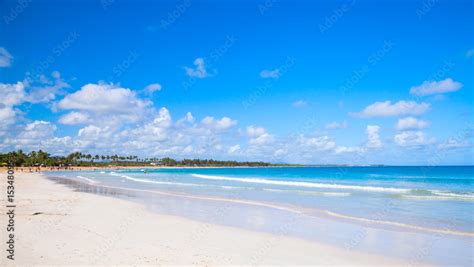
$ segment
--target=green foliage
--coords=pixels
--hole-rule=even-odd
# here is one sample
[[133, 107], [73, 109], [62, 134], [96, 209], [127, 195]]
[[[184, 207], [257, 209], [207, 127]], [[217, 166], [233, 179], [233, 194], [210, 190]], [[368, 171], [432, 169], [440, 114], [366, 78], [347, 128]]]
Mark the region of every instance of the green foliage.
[[226, 161], [222, 161], [210, 159], [189, 159], [177, 160], [167, 157], [159, 159], [157, 158], [149, 158], [141, 159], [137, 156], [103, 155], [98, 155], [84, 154], [80, 152], [74, 152], [66, 156], [52, 156], [48, 153], [41, 150], [35, 151], [25, 154], [22, 150], [18, 150], [4, 154], [0, 153], [0, 165], [6, 165], [11, 164], [18, 167], [26, 167], [43, 166], [47, 167], [72, 166], [95, 167], [118, 166], [145, 166], [155, 165], [159, 166], [198, 167], [229, 167], [246, 166], [250, 167], [267, 166], [272, 166], [272, 164], [264, 162], [248, 162]]

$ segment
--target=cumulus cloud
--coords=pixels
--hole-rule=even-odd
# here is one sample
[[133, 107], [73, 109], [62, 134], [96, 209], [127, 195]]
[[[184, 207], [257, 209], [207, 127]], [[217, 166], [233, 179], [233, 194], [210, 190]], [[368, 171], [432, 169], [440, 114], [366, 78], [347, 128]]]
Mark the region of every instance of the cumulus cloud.
[[265, 128], [257, 126], [251, 125], [249, 126], [248, 126], [246, 130], [248, 138], [249, 137], [250, 137], [249, 144], [259, 146], [266, 145], [273, 142], [274, 140], [274, 136], [268, 133]]
[[25, 84], [22, 82], [18, 82], [15, 84], [8, 84], [0, 83], [0, 91], [2, 96], [0, 99], [0, 103], [4, 104], [6, 106], [12, 106], [20, 104], [25, 100]]
[[309, 104], [305, 101], [303, 100], [299, 100], [292, 103], [293, 107], [298, 108], [303, 108], [307, 106]]
[[226, 130], [236, 125], [237, 123], [237, 121], [232, 119], [228, 117], [224, 117], [220, 119], [220, 120], [210, 116], [207, 116], [200, 122], [207, 127], [219, 130]]
[[354, 146], [354, 147], [341, 146], [337, 146], [334, 151], [335, 151], [336, 154], [349, 153], [365, 153], [366, 151], [367, 150], [363, 147]]
[[55, 99], [58, 94], [62, 94], [64, 88], [70, 88], [70, 85], [62, 79], [59, 71], [54, 71], [50, 74], [54, 81], [49, 80], [45, 75], [40, 75], [38, 82], [32, 79], [28, 79], [27, 86], [28, 84], [28, 93], [26, 99], [26, 101], [33, 103], [46, 103], [51, 101]]
[[3, 47], [0, 47], [0, 67], [10, 67], [13, 60], [13, 56]]
[[193, 124], [195, 121], [195, 119], [191, 112], [187, 112], [185, 116], [179, 120], [177, 121], [177, 125], [182, 125], [186, 123], [191, 124]]
[[2, 125], [0, 125], [0, 129], [14, 123], [16, 118], [17, 112], [14, 107], [15, 106], [20, 104], [24, 102], [26, 97], [25, 86], [23, 82], [18, 82], [15, 84], [8, 84], [0, 83], [0, 90], [1, 94], [0, 101], [0, 120]]
[[326, 124], [325, 128], [328, 129], [346, 129], [348, 127], [348, 123], [345, 121], [338, 123], [340, 122], [333, 121], [333, 122]]
[[332, 150], [336, 148], [336, 142], [328, 136], [307, 137], [303, 136], [305, 135], [300, 135], [297, 140], [299, 144], [317, 151], [327, 151]]
[[112, 84], [88, 84], [83, 86], [80, 90], [66, 96], [58, 103], [58, 107], [62, 109], [72, 109], [95, 112], [98, 113], [125, 113], [132, 112], [138, 109], [139, 111], [150, 104], [137, 98], [135, 92], [129, 89], [116, 86]]
[[457, 91], [463, 86], [463, 84], [459, 82], [457, 82], [450, 78], [449, 78], [439, 81], [426, 81], [421, 84], [422, 85], [415, 86], [410, 89], [410, 93], [414, 95], [423, 96], [436, 94], [440, 94]]
[[427, 128], [430, 124], [428, 121], [420, 120], [413, 117], [405, 117], [407, 118], [403, 118], [399, 119], [397, 124], [396, 127], [397, 130], [405, 130], [422, 129]]
[[368, 136], [368, 141], [366, 146], [370, 148], [378, 148], [382, 146], [382, 143], [380, 139], [379, 133], [380, 127], [377, 125], [368, 125], [366, 128], [367, 138]]
[[157, 91], [160, 91], [162, 87], [161, 85], [157, 83], [152, 83], [154, 84], [150, 84], [143, 89], [146, 91], [146, 92], [151, 94]]
[[228, 154], [234, 154], [238, 152], [241, 148], [239, 144], [229, 147], [228, 152]]
[[265, 79], [270, 78], [279, 78], [280, 76], [280, 71], [279, 69], [276, 69], [272, 70], [262, 70], [260, 73], [260, 77]]
[[62, 124], [70, 125], [83, 124], [90, 122], [89, 116], [87, 114], [80, 112], [71, 112], [67, 114], [62, 116], [59, 118], [59, 122]]
[[196, 58], [193, 63], [195, 67], [194, 68], [188, 67], [186, 67], [184, 68], [187, 75], [191, 77], [201, 78], [205, 78], [209, 76], [209, 74], [207, 71], [205, 63], [203, 58]]
[[424, 145], [431, 144], [435, 141], [432, 139], [428, 138], [424, 132], [420, 131], [404, 131], [395, 135], [394, 138], [395, 143], [403, 147], [407, 147], [420, 146]]
[[356, 113], [351, 113], [353, 116], [362, 118], [379, 117], [384, 117], [406, 115], [420, 115], [426, 112], [430, 109], [431, 105], [428, 103], [418, 103], [414, 101], [399, 101], [393, 104], [389, 101], [385, 101], [383, 102], [376, 102], [366, 107], [363, 111]]
[[137, 122], [143, 117], [151, 103], [150, 101], [143, 100], [137, 97], [136, 93], [130, 89], [121, 87], [111, 84], [98, 83], [100, 84], [89, 84], [85, 85], [79, 90], [73, 93], [66, 95], [57, 105], [58, 109], [79, 111], [89, 117], [90, 119], [104, 124], [109, 123], [120, 123]]
[[54, 131], [56, 130], [56, 126], [46, 121], [34, 121], [34, 122], [27, 124], [21, 132], [17, 135], [12, 138], [7, 139], [7, 143], [8, 142], [17, 148], [26, 147], [32, 147], [36, 148], [40, 147], [41, 143], [46, 140], [52, 139], [54, 136]]

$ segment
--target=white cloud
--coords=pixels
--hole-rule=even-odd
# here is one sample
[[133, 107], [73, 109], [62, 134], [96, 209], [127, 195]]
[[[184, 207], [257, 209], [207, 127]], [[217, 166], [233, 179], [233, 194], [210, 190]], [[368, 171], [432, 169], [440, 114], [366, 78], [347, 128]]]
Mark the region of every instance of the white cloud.
[[274, 139], [273, 135], [267, 134], [269, 133], [265, 133], [257, 137], [253, 138], [252, 137], [249, 141], [249, 144], [254, 145], [260, 146], [261, 145], [265, 145], [273, 142], [274, 140]]
[[292, 105], [294, 106], [292, 107], [299, 108], [303, 108], [307, 106], [309, 104], [306, 101], [302, 100], [297, 100], [299, 101], [295, 101]]
[[191, 77], [204, 78], [209, 76], [209, 74], [206, 69], [205, 63], [203, 58], [196, 58], [193, 63], [195, 67], [193, 68], [189, 67], [185, 67], [186, 74]]
[[421, 84], [422, 85], [412, 87], [409, 92], [414, 95], [423, 96], [435, 94], [440, 94], [450, 92], [458, 91], [463, 85], [463, 84], [455, 81], [450, 78], [449, 78], [439, 81], [426, 81]]
[[363, 118], [376, 117], [401, 116], [399, 115], [420, 115], [426, 112], [430, 109], [431, 105], [428, 103], [418, 103], [414, 101], [399, 101], [391, 105], [391, 101], [385, 101], [383, 102], [376, 102], [366, 107], [363, 111], [356, 113], [352, 113], [354, 116]]
[[62, 124], [70, 125], [83, 124], [90, 122], [89, 117], [87, 114], [80, 112], [74, 112], [74, 111], [62, 116], [59, 118], [59, 122]]
[[56, 130], [56, 126], [50, 122], [44, 121], [34, 121], [24, 126], [21, 131], [11, 136], [4, 139], [2, 144], [0, 140], [0, 147], [4, 146], [10, 149], [36, 150], [41, 149], [54, 154], [54, 153], [65, 154], [70, 153], [74, 148], [71, 137], [67, 136], [63, 137], [59, 137], [53, 136]]
[[51, 101], [55, 99], [57, 95], [61, 93], [62, 89], [66, 88], [70, 88], [70, 85], [61, 78], [61, 74], [57, 71], [52, 71], [51, 75], [54, 79], [54, 81], [50, 81], [45, 75], [40, 75], [39, 82], [40, 84], [35, 85], [30, 83], [38, 83], [32, 79], [29, 79], [28, 86], [28, 93], [26, 99], [26, 101], [33, 103], [46, 103]]
[[399, 119], [397, 124], [396, 127], [397, 130], [405, 130], [422, 129], [427, 128], [430, 124], [428, 121], [420, 120], [413, 117], [408, 117], [400, 119]]
[[247, 135], [252, 138], [260, 136], [266, 133], [266, 132], [265, 128], [252, 125], [251, 125], [247, 127]]
[[161, 128], [169, 128], [172, 124], [172, 119], [170, 114], [168, 110], [164, 107], [160, 109], [159, 114], [153, 121], [153, 124]]
[[0, 129], [2, 129], [2, 128], [12, 124], [15, 122], [16, 113], [14, 109], [12, 107], [8, 107], [2, 104], [1, 106], [0, 104], [0, 121], [2, 125], [0, 125]]
[[143, 118], [149, 107], [152, 103], [148, 101], [138, 98], [135, 92], [129, 89], [116, 86], [112, 84], [106, 84], [101, 83], [97, 84], [89, 84], [85, 85], [79, 90], [71, 94], [65, 96], [62, 100], [58, 102], [57, 107], [64, 110], [74, 110], [79, 111], [88, 116], [90, 120], [98, 124], [121, 124], [133, 122], [137, 122]]
[[238, 152], [241, 148], [239, 144], [232, 146], [228, 149], [228, 154], [234, 154]]
[[302, 135], [301, 134], [298, 138], [298, 142], [299, 144], [312, 149], [319, 151], [325, 151], [332, 150], [336, 148], [336, 142], [333, 140], [328, 136], [308, 137], [306, 137]]
[[274, 136], [268, 133], [265, 128], [257, 126], [251, 125], [247, 127], [247, 136], [249, 136], [250, 137], [249, 144], [259, 146], [266, 145], [273, 142], [274, 140]]
[[15, 84], [8, 84], [0, 83], [0, 93], [1, 91], [0, 103], [4, 104], [5, 106], [12, 107], [12, 106], [20, 104], [25, 101], [26, 94], [25, 93], [25, 86], [23, 82], [18, 82]]
[[75, 147], [79, 149], [99, 149], [108, 150], [115, 149], [119, 148], [119, 144], [116, 142], [117, 136], [115, 129], [108, 126], [89, 125], [80, 129], [78, 132], [77, 136], [74, 141]]
[[17, 110], [15, 110], [14, 106], [18, 105], [24, 102], [26, 97], [25, 90], [25, 86], [23, 82], [18, 82], [15, 84], [8, 84], [0, 83], [0, 90], [1, 94], [0, 101], [0, 122], [1, 120], [0, 128], [0, 132], [2, 132], [2, 129], [14, 123], [17, 115]]
[[193, 152], [193, 146], [191, 145], [186, 146], [183, 150], [184, 155], [185, 154], [189, 154]]
[[214, 119], [214, 117], [208, 116], [201, 121], [202, 125], [203, 124], [207, 127], [219, 130], [226, 130], [236, 125], [237, 123], [237, 121], [232, 119], [228, 117], [224, 117], [219, 120], [218, 119]]
[[13, 56], [3, 47], [0, 47], [0, 67], [7, 67], [11, 66], [12, 60], [13, 60]]
[[108, 132], [109, 128], [107, 127], [103, 128], [103, 129], [94, 125], [89, 125], [83, 128], [78, 131], [78, 136], [81, 137], [95, 140], [101, 138], [102, 134]]
[[144, 148], [149, 145], [155, 143], [159, 143], [168, 140], [169, 138], [173, 138], [177, 139], [181, 138], [182, 133], [171, 133], [173, 123], [171, 115], [167, 109], [163, 107], [159, 111], [159, 113], [152, 121], [133, 129], [123, 131], [122, 134], [129, 141], [128, 145], [131, 145], [138, 148]]
[[288, 153], [287, 149], [278, 149], [274, 151], [273, 156], [273, 157], [278, 158], [284, 156]]
[[380, 127], [377, 125], [369, 125], [366, 127], [366, 131], [368, 139], [366, 146], [370, 148], [378, 148], [382, 146], [382, 143], [380, 139], [379, 133]]
[[335, 152], [336, 154], [347, 153], [365, 153], [366, 151], [367, 150], [363, 147], [352, 147], [342, 146], [338, 146], [335, 148]]
[[24, 131], [19, 134], [15, 139], [16, 145], [28, 145], [48, 139], [54, 137], [54, 131], [56, 130], [56, 126], [46, 121], [35, 121], [30, 123], [25, 126]]
[[263, 78], [279, 78], [280, 76], [280, 71], [279, 69], [275, 69], [273, 70], [262, 70], [260, 73], [260, 77]]
[[191, 112], [187, 112], [185, 116], [186, 117], [184, 117], [177, 121], [178, 126], [179, 125], [183, 125], [184, 123], [193, 124], [195, 122], [195, 118], [193, 116]]
[[148, 93], [153, 93], [157, 91], [160, 91], [162, 87], [161, 85], [157, 83], [152, 83], [154, 84], [148, 84], [150, 85], [146, 86], [144, 90]]
[[394, 136], [394, 140], [398, 145], [403, 147], [420, 146], [430, 144], [434, 142], [434, 139], [428, 139], [424, 132], [420, 131], [404, 131], [399, 133]]
[[326, 124], [325, 128], [328, 129], [345, 129], [349, 126], [348, 125], [346, 121], [341, 122], [341, 123], [334, 121], [333, 122]]
[[58, 107], [64, 109], [72, 109], [88, 111], [99, 113], [125, 113], [134, 112], [137, 110], [141, 110], [150, 104], [137, 98], [135, 92], [129, 89], [118, 87], [112, 84], [88, 84], [83, 86], [80, 90], [68, 95], [58, 103]]

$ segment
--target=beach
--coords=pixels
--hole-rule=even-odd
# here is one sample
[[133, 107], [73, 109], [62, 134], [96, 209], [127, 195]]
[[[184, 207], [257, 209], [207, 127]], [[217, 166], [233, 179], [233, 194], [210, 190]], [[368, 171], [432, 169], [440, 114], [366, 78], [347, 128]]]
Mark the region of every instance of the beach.
[[[164, 215], [149, 211], [145, 206], [123, 199], [80, 192], [75, 192], [70, 188], [47, 179], [44, 175], [35, 173], [15, 173], [15, 200], [17, 204], [15, 222], [15, 261], [8, 260], [3, 256], [2, 265], [89, 265], [93, 264], [110, 265], [169, 265], [180, 264], [204, 266], [215, 265], [261, 265], [281, 264], [374, 266], [387, 265], [408, 265], [407, 261], [371, 254], [353, 251], [316, 242], [286, 236], [206, 223], [175, 216]], [[5, 200], [2, 196], [2, 214], [5, 214]], [[5, 183], [2, 183], [1, 192], [5, 192]], [[2, 216], [2, 224], [6, 224], [6, 217]], [[7, 235], [4, 230], [1, 235]]]

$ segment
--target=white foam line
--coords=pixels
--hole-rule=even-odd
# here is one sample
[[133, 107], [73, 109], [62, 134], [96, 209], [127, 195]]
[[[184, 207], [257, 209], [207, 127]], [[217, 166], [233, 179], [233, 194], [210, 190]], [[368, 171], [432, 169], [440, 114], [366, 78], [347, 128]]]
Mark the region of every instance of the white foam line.
[[440, 196], [448, 198], [456, 198], [470, 200], [474, 201], [474, 194], [471, 193], [467, 194], [459, 194], [448, 192], [446, 192], [435, 190], [434, 189], [432, 193], [438, 196]]
[[172, 185], [191, 186], [202, 186], [204, 185], [188, 183], [170, 182], [157, 181], [142, 179], [134, 178], [126, 175], [122, 175], [114, 173], [110, 173], [110, 175], [115, 176], [121, 177], [126, 179], [129, 180], [137, 182], [146, 183], [161, 184]]
[[436, 195], [432, 196], [427, 196], [407, 195], [402, 195], [401, 197], [414, 200], [429, 200], [438, 201], [442, 200], [447, 201], [451, 200], [452, 201], [474, 201], [474, 199], [471, 197], [451, 196], [440, 196]]
[[274, 192], [281, 193], [296, 193], [309, 195], [313, 195], [332, 196], [350, 196], [351, 194], [352, 193], [342, 192], [323, 192], [313, 191], [295, 190], [291, 190], [277, 189], [263, 188], [264, 191]]
[[325, 210], [323, 212], [331, 216], [358, 221], [371, 224], [380, 224], [394, 226], [416, 230], [436, 233], [441, 234], [446, 234], [464, 236], [469, 236], [474, 237], [474, 232], [466, 232], [454, 230], [446, 229], [441, 229], [425, 227], [414, 225], [406, 224], [398, 222], [388, 221], [376, 220], [358, 217], [345, 215]]
[[280, 185], [293, 186], [315, 188], [337, 189], [356, 190], [366, 191], [381, 192], [388, 192], [405, 193], [410, 191], [410, 189], [396, 188], [375, 187], [371, 186], [342, 185], [338, 184], [332, 184], [316, 183], [308, 182], [286, 181], [270, 180], [266, 179], [252, 178], [238, 178], [222, 176], [216, 176], [197, 174], [190, 174], [194, 177], [203, 179], [214, 180], [235, 181], [247, 183], [256, 183], [263, 184]]
[[89, 178], [81, 176], [76, 176], [77, 178], [85, 180], [89, 182], [89, 183], [96, 184], [99, 182], [97, 181], [95, 181]]

